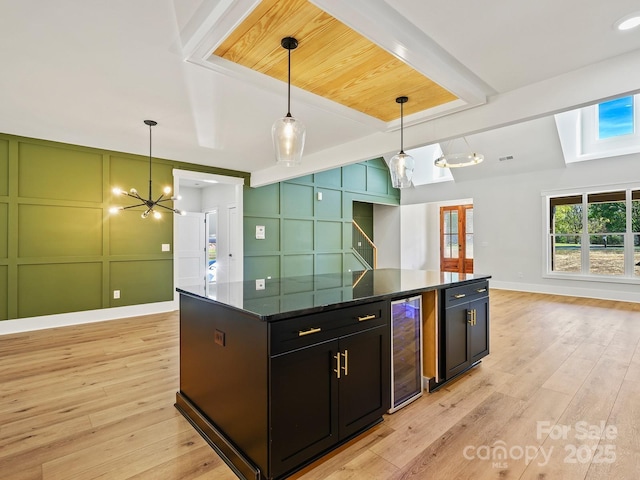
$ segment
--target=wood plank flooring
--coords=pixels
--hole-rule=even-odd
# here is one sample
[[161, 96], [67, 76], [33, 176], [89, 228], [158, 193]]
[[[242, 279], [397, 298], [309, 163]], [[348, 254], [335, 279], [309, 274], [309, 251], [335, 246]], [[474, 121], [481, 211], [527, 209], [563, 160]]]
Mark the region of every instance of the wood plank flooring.
[[[640, 468], [640, 304], [636, 304], [504, 291], [491, 289], [491, 353], [483, 362], [453, 383], [386, 417], [384, 422], [291, 477], [298, 480], [501, 479], [636, 479]], [[102, 479], [222, 480], [237, 478], [173, 406], [178, 385], [178, 313], [174, 312], [0, 337], [0, 477], [4, 480]]]

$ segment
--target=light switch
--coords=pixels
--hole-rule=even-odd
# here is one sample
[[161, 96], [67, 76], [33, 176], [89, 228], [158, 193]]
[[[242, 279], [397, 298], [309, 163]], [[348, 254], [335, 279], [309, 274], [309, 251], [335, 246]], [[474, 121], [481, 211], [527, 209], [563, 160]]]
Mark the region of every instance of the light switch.
[[161, 247], [162, 252], [169, 252], [170, 250], [170, 244], [162, 244]]
[[265, 239], [265, 226], [257, 225], [256, 228], [256, 239]]
[[320, 190], [318, 193], [317, 191], [317, 197], [318, 201], [321, 201], [323, 198], [323, 194]]
[[114, 290], [113, 293], [113, 298], [116, 299], [120, 299], [120, 290]]

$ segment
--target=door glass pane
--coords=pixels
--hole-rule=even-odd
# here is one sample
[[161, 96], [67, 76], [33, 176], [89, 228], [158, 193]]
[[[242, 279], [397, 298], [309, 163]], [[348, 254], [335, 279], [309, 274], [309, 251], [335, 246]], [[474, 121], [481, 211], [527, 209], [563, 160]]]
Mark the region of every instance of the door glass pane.
[[471, 234], [467, 234], [466, 236], [465, 251], [465, 255], [466, 259], [472, 259], [474, 258], [473, 253], [473, 235]]
[[634, 256], [633, 260], [634, 264], [634, 276], [640, 277], [640, 234], [636, 234], [633, 238], [634, 238]]
[[466, 218], [465, 216], [466, 226], [466, 232], [467, 234], [471, 234], [474, 232], [473, 227], [473, 209], [471, 208], [467, 208], [466, 210], [465, 208], [465, 212]]
[[581, 240], [580, 236], [570, 237], [568, 243], [567, 236], [559, 235], [555, 236], [551, 236], [553, 257], [552, 258], [552, 271], [561, 272], [581, 272]]
[[458, 235], [445, 235], [444, 240], [445, 244], [444, 253], [444, 258], [458, 258]]

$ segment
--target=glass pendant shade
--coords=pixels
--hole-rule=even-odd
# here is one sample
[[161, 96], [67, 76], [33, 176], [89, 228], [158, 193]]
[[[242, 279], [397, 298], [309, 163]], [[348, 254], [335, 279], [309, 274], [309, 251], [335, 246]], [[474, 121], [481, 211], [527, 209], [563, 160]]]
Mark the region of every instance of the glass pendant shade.
[[392, 157], [389, 163], [392, 185], [395, 188], [410, 188], [415, 165], [414, 157], [401, 151]]
[[403, 133], [404, 129], [403, 124], [403, 105], [408, 101], [408, 97], [402, 96], [397, 98], [395, 102], [400, 104], [400, 129], [401, 147], [399, 152], [390, 159], [389, 166], [392, 184], [393, 188], [409, 188], [412, 184], [412, 179], [415, 166], [415, 161], [412, 156], [404, 152]]
[[277, 164], [287, 166], [293, 166], [301, 164], [303, 150], [305, 142], [306, 130], [304, 125], [289, 114], [275, 121], [272, 128], [272, 136]]

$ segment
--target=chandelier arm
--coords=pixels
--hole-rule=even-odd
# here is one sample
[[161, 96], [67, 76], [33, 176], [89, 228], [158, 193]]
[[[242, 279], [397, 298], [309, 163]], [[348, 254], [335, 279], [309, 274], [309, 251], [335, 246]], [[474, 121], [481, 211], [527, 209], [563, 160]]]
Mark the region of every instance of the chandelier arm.
[[156, 206], [163, 208], [167, 210], [173, 211], [175, 213], [181, 214], [180, 210], [173, 208], [160, 204], [156, 204]]
[[142, 206], [146, 206], [145, 203], [139, 203], [141, 204], [137, 204], [124, 207], [120, 207], [121, 210], [125, 210], [133, 208]]

